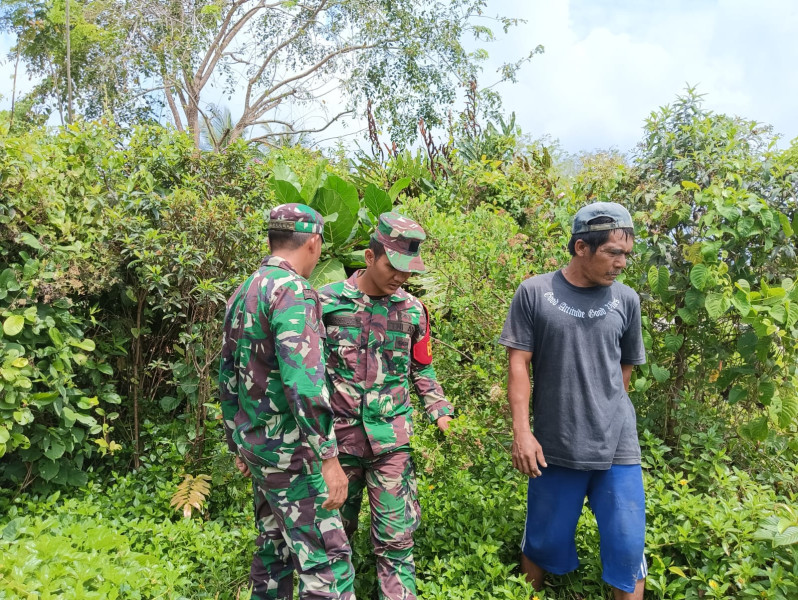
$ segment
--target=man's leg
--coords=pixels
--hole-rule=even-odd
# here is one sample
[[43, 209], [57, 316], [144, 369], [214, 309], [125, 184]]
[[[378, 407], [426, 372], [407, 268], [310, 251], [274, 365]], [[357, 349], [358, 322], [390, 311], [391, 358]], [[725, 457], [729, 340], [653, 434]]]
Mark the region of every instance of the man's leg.
[[539, 591], [543, 585], [546, 571], [540, 567], [529, 559], [522, 552], [521, 559], [521, 570], [525, 577], [527, 582], [531, 583], [536, 591]]
[[613, 465], [608, 471], [595, 471], [588, 492], [590, 505], [596, 517], [600, 536], [601, 555], [604, 581], [613, 587], [615, 600], [642, 600], [647, 572], [644, 554], [645, 534], [645, 501], [641, 465]]
[[[351, 553], [339, 512], [325, 509], [321, 506], [326, 498], [326, 487], [321, 473], [311, 474], [294, 473], [250, 464], [250, 469], [270, 507], [293, 565], [299, 575], [299, 590], [301, 600], [354, 600], [354, 572], [351, 562]], [[264, 588], [269, 591], [268, 599], [291, 599], [290, 577], [285, 577], [277, 583], [267, 582]]]
[[376, 561], [380, 600], [416, 600], [415, 567], [413, 557], [413, 534], [420, 522], [420, 507], [418, 500], [417, 487], [409, 448], [405, 447], [376, 457], [369, 462], [366, 471], [366, 480], [371, 511], [371, 535]]
[[640, 579], [636, 581], [634, 593], [625, 592], [616, 588], [613, 588], [614, 600], [643, 600], [645, 587], [645, 579]]
[[259, 534], [256, 540], [256, 549], [253, 556], [250, 573], [250, 582], [253, 587], [252, 596], [253, 600], [262, 600], [291, 599], [293, 592], [293, 580], [292, 576], [294, 569], [289, 550], [267, 499], [267, 493], [259, 484], [257, 478], [253, 477], [252, 482], [253, 486], [256, 524]]
[[549, 464], [548, 468], [541, 469], [542, 475], [529, 479], [528, 490], [526, 524], [521, 546], [522, 554], [521, 569], [527, 579], [537, 590], [542, 587], [546, 572], [562, 575], [576, 569], [579, 565], [575, 543], [576, 527], [582, 511], [590, 472], [570, 469]]
[[341, 516], [346, 533], [350, 542], [358, 526], [358, 519], [362, 504], [363, 490], [365, 486], [363, 458], [347, 454], [339, 454], [339, 462], [348, 480], [348, 488], [346, 500], [340, 510]]

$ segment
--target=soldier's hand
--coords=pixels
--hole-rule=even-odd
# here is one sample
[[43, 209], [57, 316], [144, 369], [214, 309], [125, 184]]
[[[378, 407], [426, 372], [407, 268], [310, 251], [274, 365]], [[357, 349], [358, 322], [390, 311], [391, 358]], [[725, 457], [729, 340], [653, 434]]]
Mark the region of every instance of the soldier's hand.
[[235, 458], [235, 464], [241, 474], [248, 478], [252, 476], [248, 466], [240, 457], [236, 455]]
[[322, 475], [328, 488], [328, 497], [321, 506], [329, 510], [337, 509], [341, 507], [346, 499], [348, 488], [348, 480], [337, 458], [322, 460]]
[[540, 467], [547, 467], [541, 446], [531, 432], [515, 433], [512, 449], [512, 466], [530, 477], [534, 478], [541, 475]]
[[436, 420], [436, 424], [440, 431], [443, 432], [447, 431], [449, 427], [449, 422], [454, 418], [449, 415], [445, 415], [440, 417]]

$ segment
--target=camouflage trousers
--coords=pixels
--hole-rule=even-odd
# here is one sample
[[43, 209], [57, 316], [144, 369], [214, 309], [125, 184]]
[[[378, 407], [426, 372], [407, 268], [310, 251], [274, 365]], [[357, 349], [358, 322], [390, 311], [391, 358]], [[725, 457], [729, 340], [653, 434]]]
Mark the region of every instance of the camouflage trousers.
[[351, 538], [357, 528], [364, 487], [369, 499], [371, 520], [371, 539], [375, 555], [380, 599], [391, 600], [416, 600], [415, 567], [413, 556], [413, 534], [420, 522], [420, 507], [418, 500], [417, 487], [409, 448], [406, 446], [382, 455], [359, 457], [346, 454], [338, 455], [349, 482], [347, 499], [340, 511], [347, 535]]
[[326, 485], [321, 474], [303, 474], [254, 464], [246, 460], [252, 474], [256, 525], [259, 532], [249, 578], [253, 587], [252, 599], [261, 600], [291, 600], [293, 596], [293, 573], [295, 569], [299, 576], [299, 595], [302, 600], [354, 600], [354, 572], [351, 560], [351, 552], [338, 510], [327, 510], [321, 506], [326, 497]]

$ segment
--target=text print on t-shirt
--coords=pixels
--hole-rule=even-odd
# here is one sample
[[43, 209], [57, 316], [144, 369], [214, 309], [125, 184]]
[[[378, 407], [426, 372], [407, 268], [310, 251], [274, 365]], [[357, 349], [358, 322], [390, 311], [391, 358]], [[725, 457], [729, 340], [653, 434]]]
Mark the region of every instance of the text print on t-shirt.
[[583, 318], [594, 318], [606, 316], [608, 312], [613, 310], [619, 306], [620, 301], [614, 297], [602, 307], [595, 309], [590, 309], [586, 313], [582, 310], [573, 307], [564, 302], [560, 302], [557, 298], [554, 297], [553, 292], [546, 292], [544, 296], [550, 304], [556, 307], [562, 312], [574, 317]]

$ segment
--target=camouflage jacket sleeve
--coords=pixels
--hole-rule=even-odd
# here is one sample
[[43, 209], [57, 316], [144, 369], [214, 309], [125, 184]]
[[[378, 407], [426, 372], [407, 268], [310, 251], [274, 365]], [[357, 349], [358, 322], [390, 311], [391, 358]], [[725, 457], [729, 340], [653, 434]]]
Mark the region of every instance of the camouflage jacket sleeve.
[[328, 459], [339, 455], [333, 427], [333, 416], [326, 379], [324, 345], [324, 328], [321, 318], [321, 306], [316, 292], [300, 280], [295, 280], [276, 289], [271, 303], [269, 324], [274, 335], [276, 356], [288, 405], [296, 420], [301, 437], [321, 460]]
[[[441, 416], [450, 415], [454, 413], [453, 405], [445, 398], [443, 390], [437, 379], [434, 368], [431, 363], [426, 365], [422, 364], [412, 357], [411, 353], [410, 376], [418, 396], [423, 400], [425, 409], [430, 422], [434, 423]], [[421, 314], [418, 326], [413, 336], [413, 344], [418, 343], [424, 337], [427, 326], [427, 320], [424, 308], [419, 306]]]
[[[238, 376], [235, 367], [235, 357], [236, 343], [231, 335], [233, 312], [231, 308], [232, 302], [227, 308], [223, 328], [223, 338], [218, 379], [220, 394], [220, 402], [226, 440], [229, 450], [234, 453], [239, 452], [232, 436], [235, 425], [235, 416], [239, 409], [238, 386]], [[238, 291], [232, 297], [237, 297]]]

